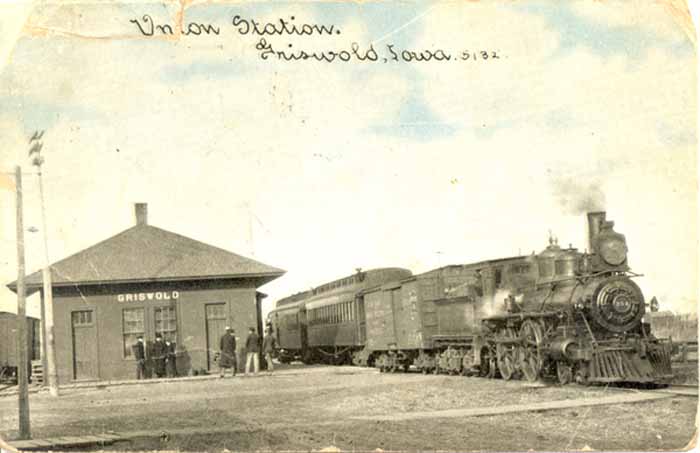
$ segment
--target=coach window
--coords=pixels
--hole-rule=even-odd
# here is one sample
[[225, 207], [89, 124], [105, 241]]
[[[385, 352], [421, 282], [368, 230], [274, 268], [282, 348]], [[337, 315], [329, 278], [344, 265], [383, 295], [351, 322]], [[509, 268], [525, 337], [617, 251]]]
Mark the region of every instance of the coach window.
[[155, 324], [155, 332], [161, 334], [164, 340], [173, 342], [177, 342], [177, 319], [175, 307], [168, 306], [170, 307], [157, 307], [154, 312]]
[[133, 309], [123, 309], [123, 358], [132, 358], [132, 347], [136, 342], [139, 336], [145, 336], [144, 321], [144, 308], [137, 308]]
[[494, 276], [495, 284], [496, 288], [497, 288], [501, 287], [502, 281], [502, 270], [499, 266], [499, 268], [495, 268]]

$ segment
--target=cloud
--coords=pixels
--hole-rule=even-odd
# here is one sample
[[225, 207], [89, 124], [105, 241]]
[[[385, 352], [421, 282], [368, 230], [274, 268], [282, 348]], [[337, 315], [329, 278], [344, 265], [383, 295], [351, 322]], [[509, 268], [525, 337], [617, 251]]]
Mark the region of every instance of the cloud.
[[[645, 294], [664, 294], [669, 301], [681, 300], [697, 288], [696, 236], [695, 116], [694, 57], [657, 46], [649, 47], [632, 65], [627, 53], [600, 55], [585, 42], [553, 60], [563, 36], [542, 15], [524, 13], [502, 4], [447, 2], [438, 6], [398, 8], [399, 17], [379, 17], [397, 4], [281, 4], [275, 7], [196, 5], [188, 15], [191, 20], [224, 19], [236, 10], [265, 21], [292, 14], [317, 22], [335, 21], [344, 31], [340, 38], [308, 45], [334, 48], [353, 39], [364, 43], [405, 25], [427, 8], [431, 11], [390, 37], [415, 50], [443, 46], [461, 50], [495, 49], [504, 58], [487, 62], [347, 66], [258, 60], [252, 37], [178, 41], [125, 39], [99, 40], [50, 36], [21, 40], [0, 79], [3, 92], [16, 106], [0, 111], [2, 165], [25, 162], [26, 128], [51, 119], [47, 140], [46, 186], [52, 257], [62, 258], [132, 225], [131, 202], [149, 201], [151, 223], [238, 252], [248, 252], [253, 241], [257, 259], [291, 271], [264, 289], [273, 299], [351, 272], [355, 267], [406, 266], [419, 271], [445, 264], [507, 256], [544, 247], [549, 228], [565, 243], [585, 244], [584, 219], [560, 205], [558, 194], [574, 195], [569, 187], [552, 192], [552, 180], [594, 185], [602, 191], [609, 214], [628, 237], [635, 269], [647, 274]], [[55, 10], [42, 20], [66, 26], [66, 16], [87, 23], [91, 32], [99, 32], [97, 10], [88, 8], [81, 17]], [[133, 6], [104, 17], [107, 32], [123, 32], [122, 22], [138, 12]], [[13, 243], [9, 241], [0, 275], [14, 280]], [[30, 183], [27, 198], [28, 223], [37, 219], [37, 200]], [[41, 263], [40, 247], [28, 246], [29, 269]], [[3, 200], [6, 217], [11, 218], [12, 197]], [[257, 218], [250, 229], [246, 204]], [[12, 238], [11, 224], [2, 238]], [[41, 60], [41, 71], [30, 71]], [[25, 108], [16, 105], [26, 95]]]
[[419, 94], [412, 93], [403, 102], [396, 116], [387, 118], [391, 122], [386, 122], [380, 121], [369, 128], [370, 131], [377, 134], [384, 134], [411, 140], [424, 141], [429, 141], [439, 137], [451, 136], [456, 129], [445, 120], [438, 117], [425, 102]]
[[625, 55], [635, 59], [642, 58], [648, 49], [656, 47], [665, 49], [679, 55], [692, 53], [692, 42], [683, 38], [682, 33], [671, 33], [668, 26], [653, 26], [660, 23], [667, 24], [669, 19], [668, 11], [659, 4], [632, 2], [625, 4], [597, 4], [593, 2], [560, 2], [555, 9], [550, 4], [534, 2], [513, 5], [514, 10], [542, 17], [546, 20], [547, 27], [559, 33], [559, 47], [553, 56], [562, 57], [579, 48], [583, 47], [602, 57]]

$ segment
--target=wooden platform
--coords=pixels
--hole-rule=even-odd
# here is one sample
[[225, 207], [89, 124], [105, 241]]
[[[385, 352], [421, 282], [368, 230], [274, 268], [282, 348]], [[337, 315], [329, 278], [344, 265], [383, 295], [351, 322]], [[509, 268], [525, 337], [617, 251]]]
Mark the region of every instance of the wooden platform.
[[116, 434], [106, 434], [83, 436], [60, 437], [45, 439], [19, 440], [10, 442], [11, 446], [20, 451], [45, 450], [55, 450], [65, 448], [69, 448], [108, 445], [120, 440], [124, 440], [123, 436]]

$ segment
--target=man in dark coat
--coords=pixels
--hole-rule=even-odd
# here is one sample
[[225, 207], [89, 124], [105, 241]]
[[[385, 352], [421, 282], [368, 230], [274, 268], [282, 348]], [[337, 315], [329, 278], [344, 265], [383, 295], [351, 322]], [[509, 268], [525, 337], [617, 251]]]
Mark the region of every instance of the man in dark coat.
[[246, 339], [246, 354], [247, 356], [246, 360], [245, 375], [247, 376], [251, 371], [251, 366], [254, 366], [254, 374], [257, 375], [259, 371], [259, 362], [260, 340], [254, 328], [250, 326], [249, 333]]
[[234, 330], [230, 327], [226, 327], [226, 331], [220, 340], [220, 354], [219, 359], [220, 377], [225, 377], [225, 369], [232, 368], [232, 378], [236, 375], [237, 362], [236, 355], [236, 339]]
[[274, 368], [272, 358], [276, 348], [276, 341], [272, 333], [272, 329], [268, 328], [265, 335], [263, 339], [263, 352], [266, 362], [267, 369], [268, 373], [272, 372]]
[[165, 367], [167, 351], [167, 347], [164, 342], [162, 338], [161, 334], [156, 334], [156, 339], [154, 343], [152, 348], [153, 352], [152, 356], [154, 361], [154, 370], [157, 377], [161, 378], [165, 376]]
[[132, 351], [134, 358], [136, 361], [136, 369], [137, 379], [145, 379], [146, 375], [145, 374], [146, 370], [145, 365], [145, 351], [143, 339], [141, 336], [139, 336], [136, 343], [132, 345]]
[[168, 377], [177, 377], [176, 356], [176, 343], [169, 340], [165, 340], [166, 348], [166, 371]]

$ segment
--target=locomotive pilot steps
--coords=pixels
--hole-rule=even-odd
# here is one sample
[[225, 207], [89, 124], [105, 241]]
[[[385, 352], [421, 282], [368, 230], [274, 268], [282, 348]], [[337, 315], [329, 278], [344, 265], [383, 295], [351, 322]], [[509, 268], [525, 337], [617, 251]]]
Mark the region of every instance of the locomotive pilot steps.
[[563, 249], [553, 239], [542, 253], [445, 267], [415, 276], [404, 270], [393, 278], [385, 272], [376, 282], [361, 284], [361, 273], [297, 295], [282, 300], [271, 314], [280, 347], [309, 361], [371, 365], [383, 371], [408, 370], [411, 366], [423, 372], [474, 375], [494, 378], [536, 380], [545, 378], [565, 383], [632, 383], [665, 384], [672, 378], [670, 340], [656, 339], [643, 319], [647, 306], [628, 264], [626, 238], [615, 231], [603, 212], [588, 213], [589, 252], [581, 252], [571, 247]]

